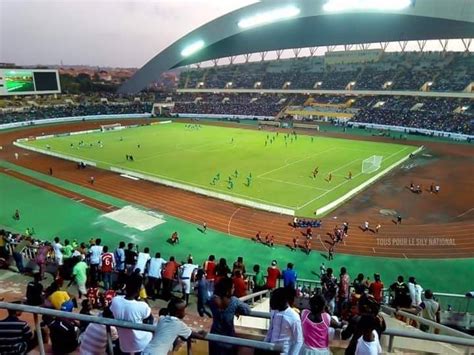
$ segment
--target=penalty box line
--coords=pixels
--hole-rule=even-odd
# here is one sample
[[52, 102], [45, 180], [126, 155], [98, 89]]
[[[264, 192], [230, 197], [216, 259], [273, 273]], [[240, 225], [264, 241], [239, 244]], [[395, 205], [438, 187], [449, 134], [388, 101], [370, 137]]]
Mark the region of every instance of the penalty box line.
[[[299, 209], [303, 208], [323, 197], [342, 186], [343, 185], [349, 182], [351, 180], [347, 180], [337, 185], [333, 188], [321, 194], [302, 205], [297, 207]], [[404, 151], [408, 149], [410, 147], [406, 147], [392, 154], [386, 158], [384, 156], [384, 160], [387, 160], [394, 156], [399, 154]], [[361, 175], [363, 173], [361, 172], [352, 177], [354, 178], [353, 179]]]

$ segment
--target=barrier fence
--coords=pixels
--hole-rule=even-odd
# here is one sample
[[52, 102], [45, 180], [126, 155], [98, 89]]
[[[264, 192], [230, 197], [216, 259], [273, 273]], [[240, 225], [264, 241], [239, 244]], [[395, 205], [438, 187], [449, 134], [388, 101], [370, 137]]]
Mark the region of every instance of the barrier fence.
[[[13, 310], [34, 314], [35, 328], [37, 334], [39, 351], [40, 355], [44, 355], [45, 351], [43, 341], [39, 319], [36, 315], [45, 315], [86, 322], [100, 324], [107, 326], [108, 346], [110, 353], [114, 353], [111, 347], [110, 326], [151, 332], [155, 332], [156, 326], [119, 320], [68, 312], [60, 311], [47, 308], [10, 303], [4, 302], [0, 302], [0, 309]], [[224, 343], [240, 347], [245, 347], [278, 353], [282, 353], [282, 346], [277, 344], [243, 338], [226, 336], [208, 333], [202, 340]], [[188, 342], [188, 354], [191, 354], [192, 346]], [[259, 316], [259, 314], [250, 313], [250, 316]]]
[[[21, 312], [32, 313], [34, 316], [35, 329], [38, 337], [38, 346], [40, 355], [45, 355], [44, 343], [38, 315], [43, 315], [105, 325], [107, 327], [108, 347], [113, 354], [110, 332], [110, 326], [151, 332], [155, 332], [156, 326], [152, 325], [124, 321], [61, 311], [45, 308], [5, 302], [0, 302], [0, 309], [20, 311]], [[445, 331], [449, 332], [453, 335], [441, 335], [390, 328], [386, 329], [382, 336], [389, 336], [388, 352], [392, 352], [394, 347], [394, 341], [395, 337], [399, 337], [444, 343], [468, 347], [467, 353], [470, 353], [470, 348], [474, 347], [474, 337], [454, 330], [428, 320], [417, 317], [405, 312], [397, 312], [427, 325], [432, 325]], [[208, 334], [201, 340], [219, 342], [229, 344], [240, 347], [244, 347], [268, 351], [275, 353], [281, 353], [282, 347], [277, 344], [242, 338], [225, 336], [214, 334]], [[260, 318], [270, 318], [270, 313], [266, 312], [253, 312], [248, 316]], [[248, 299], [257, 297], [263, 295], [263, 293], [258, 293], [246, 296]], [[187, 349], [188, 354], [192, 354], [192, 344], [188, 341]], [[395, 310], [388, 308], [390, 312]]]

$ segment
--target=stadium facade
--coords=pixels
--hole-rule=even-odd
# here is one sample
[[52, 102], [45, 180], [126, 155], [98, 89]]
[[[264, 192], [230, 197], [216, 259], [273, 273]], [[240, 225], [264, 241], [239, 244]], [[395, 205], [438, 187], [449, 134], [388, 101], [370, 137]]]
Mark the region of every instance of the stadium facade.
[[[234, 11], [216, 19], [200, 27], [181, 38], [158, 54], [147, 63], [128, 81], [118, 91], [122, 93], [133, 93], [144, 89], [164, 72], [171, 69], [215, 59], [268, 51], [279, 51], [296, 48], [358, 44], [380, 43], [384, 49], [384, 43], [395, 42], [460, 39], [470, 39], [474, 37], [474, 2], [467, 0], [452, 0], [448, 1], [422, 0], [391, 1], [377, 2], [362, 0], [353, 1], [339, 0], [294, 0], [292, 1], [263, 1]], [[471, 40], [466, 40], [465, 47], [468, 51]]]

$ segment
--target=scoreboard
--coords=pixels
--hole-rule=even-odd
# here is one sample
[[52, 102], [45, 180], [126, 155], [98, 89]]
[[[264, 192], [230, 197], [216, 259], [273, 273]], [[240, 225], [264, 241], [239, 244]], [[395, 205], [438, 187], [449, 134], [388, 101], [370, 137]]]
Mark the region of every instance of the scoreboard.
[[60, 93], [61, 91], [58, 71], [53, 69], [30, 69], [14, 68], [12, 69], [0, 69], [0, 96], [15, 95], [27, 95], [50, 94]]

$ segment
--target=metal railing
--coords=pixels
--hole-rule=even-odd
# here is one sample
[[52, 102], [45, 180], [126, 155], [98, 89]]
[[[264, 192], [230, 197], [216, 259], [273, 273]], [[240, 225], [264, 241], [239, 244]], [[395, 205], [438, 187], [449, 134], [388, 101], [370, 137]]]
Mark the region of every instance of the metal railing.
[[409, 319], [417, 322], [417, 324], [421, 324], [438, 329], [444, 333], [457, 337], [469, 339], [474, 340], [474, 336], [470, 335], [454, 329], [433, 321], [426, 319], [405, 311], [397, 310], [393, 308], [388, 306], [382, 305], [381, 307], [384, 312], [390, 315], [399, 315], [405, 317]]
[[444, 335], [440, 335], [428, 333], [420, 332], [415, 332], [406, 330], [387, 328], [382, 334], [383, 337], [385, 335], [389, 337], [388, 352], [393, 352], [394, 342], [394, 337], [401, 337], [415, 339], [421, 339], [419, 340], [438, 342], [450, 344], [470, 347], [474, 347], [474, 339]]
[[[156, 331], [156, 326], [125, 321], [105, 318], [55, 310], [47, 308], [4, 302], [0, 302], [0, 309], [13, 310], [34, 314], [35, 329], [37, 334], [39, 351], [40, 355], [44, 355], [45, 353], [40, 324], [38, 314], [92, 323], [101, 324], [107, 326], [108, 340], [108, 350], [113, 352], [109, 329], [110, 326], [152, 332]], [[281, 345], [248, 339], [220, 335], [208, 333], [202, 340], [209, 341], [219, 342], [241, 347], [246, 347], [268, 351], [281, 353], [282, 349]], [[266, 313], [257, 311], [257, 314], [251, 314], [251, 316], [260, 316], [258, 313]], [[192, 349], [188, 343], [188, 354], [190, 354]]]

